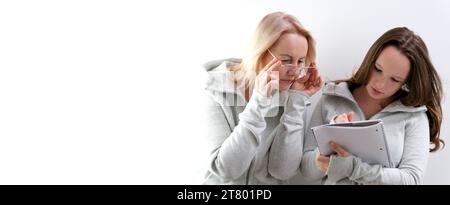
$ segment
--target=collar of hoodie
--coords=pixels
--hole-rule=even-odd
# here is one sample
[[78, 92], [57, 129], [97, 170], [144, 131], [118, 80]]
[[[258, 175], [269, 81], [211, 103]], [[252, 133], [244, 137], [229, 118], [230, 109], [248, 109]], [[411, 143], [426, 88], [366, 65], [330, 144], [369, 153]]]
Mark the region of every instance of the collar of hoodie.
[[[353, 96], [348, 87], [348, 83], [344, 82], [337, 84], [333, 82], [327, 82], [324, 87], [323, 90], [323, 95], [328, 95], [340, 97], [344, 98], [356, 104], [358, 104], [357, 103]], [[427, 110], [426, 106], [420, 106], [416, 107], [410, 106], [406, 106], [398, 100], [396, 100], [384, 108], [381, 112], [424, 112]]]

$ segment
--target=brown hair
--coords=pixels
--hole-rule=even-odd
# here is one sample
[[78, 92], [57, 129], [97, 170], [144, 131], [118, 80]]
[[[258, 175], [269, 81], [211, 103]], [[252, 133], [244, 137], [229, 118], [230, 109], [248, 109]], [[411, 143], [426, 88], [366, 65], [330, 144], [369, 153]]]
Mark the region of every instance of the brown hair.
[[397, 27], [388, 31], [376, 40], [369, 50], [359, 68], [350, 79], [336, 81], [337, 83], [342, 82], [347, 82], [354, 85], [366, 85], [370, 76], [370, 69], [374, 67], [375, 62], [383, 49], [388, 46], [394, 46], [409, 59], [411, 66], [409, 75], [405, 83], [409, 90], [408, 92], [401, 89], [394, 95], [396, 101], [398, 98], [405, 106], [420, 106], [425, 105], [427, 109], [426, 113], [429, 121], [430, 133], [430, 144], [435, 145], [430, 149], [430, 153], [438, 150], [445, 144], [440, 137], [440, 129], [442, 121], [442, 115], [441, 102], [443, 94], [441, 80], [430, 59], [427, 47], [422, 39], [412, 31], [405, 27]]

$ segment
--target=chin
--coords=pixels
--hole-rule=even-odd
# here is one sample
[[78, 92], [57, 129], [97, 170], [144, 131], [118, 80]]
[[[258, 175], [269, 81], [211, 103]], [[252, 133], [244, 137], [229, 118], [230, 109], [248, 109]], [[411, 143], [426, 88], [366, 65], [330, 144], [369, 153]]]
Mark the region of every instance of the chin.
[[369, 95], [372, 99], [377, 100], [382, 100], [386, 98], [384, 95], [376, 95], [378, 96]]
[[366, 90], [369, 96], [373, 99], [377, 100], [381, 100], [385, 98], [385, 94], [384, 93], [382, 94], [378, 94], [378, 95], [373, 93], [371, 86], [367, 85], [369, 86], [366, 86]]

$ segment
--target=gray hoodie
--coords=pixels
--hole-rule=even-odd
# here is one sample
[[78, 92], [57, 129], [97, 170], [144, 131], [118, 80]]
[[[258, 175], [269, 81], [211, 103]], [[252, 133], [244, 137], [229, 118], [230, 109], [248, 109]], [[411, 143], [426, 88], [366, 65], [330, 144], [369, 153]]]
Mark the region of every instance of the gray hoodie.
[[206, 89], [207, 93], [206, 98], [207, 119], [206, 120], [208, 148], [210, 157], [204, 184], [285, 184], [287, 180], [298, 173], [302, 156], [305, 110], [306, 106], [309, 105], [308, 96], [300, 92], [291, 90], [283, 92], [271, 97], [265, 97], [254, 90], [247, 104], [242, 93], [228, 77], [230, 73], [229, 66], [241, 62], [237, 59], [227, 59], [204, 64], [209, 76]]
[[[322, 180], [322, 183], [329, 184], [422, 184], [429, 154], [429, 129], [425, 106], [416, 107], [406, 106], [399, 101], [394, 101], [369, 119], [381, 119], [385, 126], [387, 142], [392, 160], [396, 168], [384, 168], [379, 165], [370, 165], [355, 156], [345, 157], [331, 156], [328, 170], [326, 174], [320, 171], [315, 162], [315, 157], [317, 150], [317, 144], [309, 128], [305, 138], [304, 153], [301, 165], [302, 174], [308, 179], [313, 180]], [[333, 116], [351, 111], [355, 112], [353, 121], [365, 120], [364, 114], [358, 105], [348, 87], [347, 83], [330, 83], [323, 87], [323, 95], [316, 106], [311, 118], [310, 127], [319, 125], [329, 123]]]

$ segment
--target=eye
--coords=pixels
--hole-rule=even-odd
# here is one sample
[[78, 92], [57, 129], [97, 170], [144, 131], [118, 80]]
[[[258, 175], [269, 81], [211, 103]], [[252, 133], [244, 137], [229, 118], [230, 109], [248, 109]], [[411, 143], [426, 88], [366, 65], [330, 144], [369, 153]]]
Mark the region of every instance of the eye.
[[304, 64], [305, 62], [303, 59], [301, 60], [299, 60], [298, 63], [300, 65]]
[[382, 71], [382, 70], [376, 67], [374, 67], [375, 71], [379, 73], [383, 72]]
[[289, 60], [281, 60], [283, 64], [288, 64], [292, 61], [288, 59]]
[[397, 83], [401, 82], [400, 81], [394, 78], [391, 78], [392, 81]]

